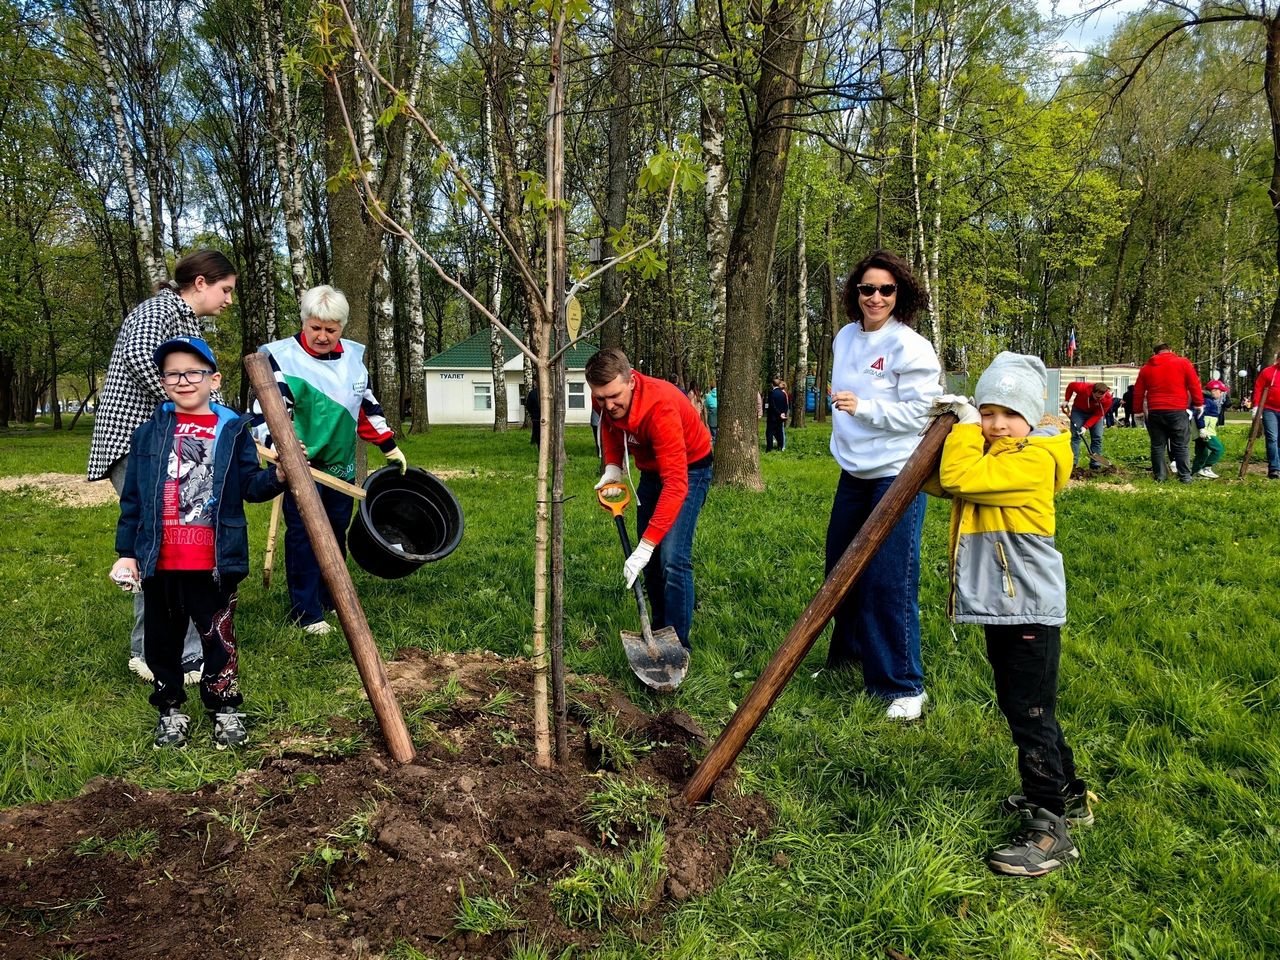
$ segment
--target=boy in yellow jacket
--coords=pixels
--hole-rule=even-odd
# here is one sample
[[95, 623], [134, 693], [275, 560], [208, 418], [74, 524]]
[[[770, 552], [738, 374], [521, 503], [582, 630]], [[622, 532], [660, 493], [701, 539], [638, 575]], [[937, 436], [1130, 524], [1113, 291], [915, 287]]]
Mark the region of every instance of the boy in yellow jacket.
[[975, 390], [976, 409], [963, 398], [941, 397], [937, 407], [954, 411], [961, 418], [946, 440], [937, 477], [943, 494], [953, 499], [950, 536], [950, 614], [956, 622], [983, 623], [998, 703], [1017, 747], [1022, 793], [1007, 797], [1001, 808], [1020, 817], [1020, 828], [1010, 844], [989, 854], [987, 864], [998, 873], [1017, 876], [1041, 876], [1080, 858], [1067, 824], [1092, 824], [1086, 785], [1077, 777], [1073, 754], [1064, 739], [1056, 717], [1061, 626], [1066, 620], [1066, 587], [1063, 561], [1054, 544], [1055, 524], [1054, 494], [1065, 486], [1073, 466], [1069, 436], [1052, 426], [1037, 428], [1044, 412], [1046, 369], [1037, 357], [1003, 352], [982, 375]]

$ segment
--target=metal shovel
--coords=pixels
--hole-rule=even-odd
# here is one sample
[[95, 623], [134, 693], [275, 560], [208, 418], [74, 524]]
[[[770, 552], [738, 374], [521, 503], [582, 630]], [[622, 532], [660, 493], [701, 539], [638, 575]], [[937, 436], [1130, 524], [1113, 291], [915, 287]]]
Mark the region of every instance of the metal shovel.
[[[644, 684], [660, 692], [669, 692], [677, 688], [687, 672], [689, 661], [689, 650], [683, 646], [673, 627], [664, 627], [654, 631], [651, 626], [641, 577], [637, 577], [632, 588], [636, 597], [642, 632], [621, 631], [621, 640], [631, 669]], [[630, 491], [622, 483], [610, 483], [596, 491], [600, 504], [613, 515], [625, 557], [630, 557], [632, 550], [623, 513], [630, 500]]]

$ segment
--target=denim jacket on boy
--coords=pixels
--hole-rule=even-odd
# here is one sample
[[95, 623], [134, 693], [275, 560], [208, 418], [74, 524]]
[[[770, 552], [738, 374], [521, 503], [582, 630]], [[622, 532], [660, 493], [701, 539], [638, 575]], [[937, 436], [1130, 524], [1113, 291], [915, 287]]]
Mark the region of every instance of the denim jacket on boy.
[[[243, 508], [244, 501], [266, 502], [284, 491], [284, 485], [276, 479], [275, 467], [262, 469], [249, 429], [249, 417], [216, 403], [210, 406], [218, 419], [215, 427], [213, 489], [207, 508], [214, 512], [215, 580], [227, 588], [235, 586], [249, 571], [247, 523]], [[155, 576], [163, 534], [163, 504], [168, 462], [177, 423], [174, 403], [165, 401], [132, 435], [125, 483], [121, 495], [121, 513], [117, 528], [116, 551], [122, 557], [136, 558], [141, 578]]]
[[943, 494], [953, 499], [950, 530], [951, 591], [948, 608], [954, 621], [987, 624], [1027, 624], [1062, 625], [1066, 619], [1066, 582], [1062, 558], [1055, 546], [1054, 495], [1065, 486], [1072, 468], [1070, 437], [1052, 427], [1038, 428], [1025, 438], [1000, 437], [987, 450], [979, 424], [956, 424], [946, 440], [937, 479]]

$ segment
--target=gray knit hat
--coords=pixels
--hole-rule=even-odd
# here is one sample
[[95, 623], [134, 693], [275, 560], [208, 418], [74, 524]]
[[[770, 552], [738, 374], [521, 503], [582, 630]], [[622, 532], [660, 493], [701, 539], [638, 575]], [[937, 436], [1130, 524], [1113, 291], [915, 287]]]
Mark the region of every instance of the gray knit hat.
[[1045, 365], [1038, 357], [1005, 351], [999, 354], [982, 374], [975, 389], [975, 405], [992, 404], [1004, 407], [1020, 415], [1035, 429], [1044, 412], [1044, 401], [1047, 379]]

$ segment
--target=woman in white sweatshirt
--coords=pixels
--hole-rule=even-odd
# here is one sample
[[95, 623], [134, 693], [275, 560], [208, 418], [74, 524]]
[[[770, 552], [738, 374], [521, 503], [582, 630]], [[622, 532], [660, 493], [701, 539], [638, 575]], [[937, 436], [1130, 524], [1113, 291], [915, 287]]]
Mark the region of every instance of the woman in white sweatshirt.
[[[927, 308], [927, 299], [906, 262], [897, 255], [880, 249], [865, 257], [851, 272], [845, 284], [844, 305], [851, 322], [841, 329], [833, 343], [831, 451], [841, 469], [826, 537], [826, 569], [829, 574], [916, 447], [932, 401], [941, 394], [940, 363], [930, 342], [912, 329], [917, 312]], [[927, 497], [921, 492], [910, 505], [835, 615], [827, 666], [836, 670], [861, 661], [866, 692], [886, 701], [888, 717], [901, 720], [918, 720], [927, 701], [921, 663], [918, 594], [920, 541]]]

